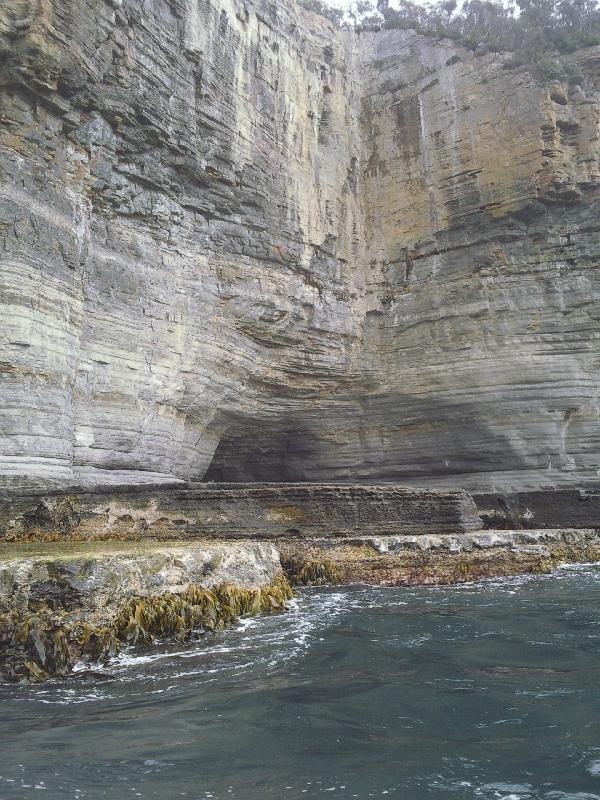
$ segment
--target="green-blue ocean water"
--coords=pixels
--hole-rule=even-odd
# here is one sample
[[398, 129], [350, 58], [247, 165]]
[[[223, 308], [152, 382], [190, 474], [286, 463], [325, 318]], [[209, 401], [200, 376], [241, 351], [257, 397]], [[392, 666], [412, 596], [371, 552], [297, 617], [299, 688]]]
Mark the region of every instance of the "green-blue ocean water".
[[378, 589], [359, 587], [302, 591], [288, 614], [245, 621], [236, 629], [186, 646], [158, 646], [142, 653], [129, 652], [107, 667], [108, 680], [73, 680], [36, 687], [0, 686], [0, 800], [24, 798], [115, 798], [290, 800], [304, 798], [493, 799], [600, 800], [600, 567], [564, 568], [552, 576], [497, 581], [444, 589]]

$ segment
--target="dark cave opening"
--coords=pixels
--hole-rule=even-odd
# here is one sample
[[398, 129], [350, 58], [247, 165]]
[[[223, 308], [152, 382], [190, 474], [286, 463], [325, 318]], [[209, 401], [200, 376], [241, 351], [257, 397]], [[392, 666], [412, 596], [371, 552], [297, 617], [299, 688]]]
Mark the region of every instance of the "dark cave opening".
[[315, 440], [302, 426], [294, 426], [252, 419], [232, 425], [220, 440], [210, 466], [203, 479], [205, 482], [236, 483], [310, 481], [316, 455]]

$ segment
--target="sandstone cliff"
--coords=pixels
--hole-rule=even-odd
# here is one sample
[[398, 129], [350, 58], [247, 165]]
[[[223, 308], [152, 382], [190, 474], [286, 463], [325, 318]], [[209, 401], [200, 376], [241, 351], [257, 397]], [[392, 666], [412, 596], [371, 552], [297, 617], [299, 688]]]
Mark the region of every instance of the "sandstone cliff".
[[594, 478], [600, 466], [598, 246], [600, 47], [575, 55], [587, 79], [581, 86], [539, 85], [526, 70], [507, 70], [502, 55], [475, 56], [469, 51], [403, 31], [351, 35], [283, 0], [7, 0], [0, 9], [0, 478], [3, 486], [32, 489], [201, 480], [380, 480], [461, 485], [473, 489], [579, 484]]

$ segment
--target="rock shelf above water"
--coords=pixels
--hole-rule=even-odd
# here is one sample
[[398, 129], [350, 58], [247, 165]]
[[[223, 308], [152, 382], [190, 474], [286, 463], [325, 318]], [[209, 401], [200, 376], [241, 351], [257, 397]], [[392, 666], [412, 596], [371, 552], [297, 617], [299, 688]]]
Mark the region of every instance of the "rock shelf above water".
[[480, 529], [482, 525], [473, 499], [463, 490], [421, 489], [385, 485], [375, 486], [320, 484], [205, 484], [192, 488], [143, 488], [121, 491], [57, 493], [43, 495], [14, 493], [0, 499], [0, 536], [13, 540], [33, 538], [130, 539], [217, 537], [228, 539], [330, 536], [439, 534], [462, 533]]
[[564, 563], [600, 561], [600, 534], [597, 530], [569, 529], [526, 531], [479, 531], [450, 535], [281, 538], [276, 541], [201, 541], [161, 543], [111, 542], [0, 544], [0, 678], [15, 680], [43, 680], [50, 676], [69, 677], [76, 663], [105, 664], [125, 646], [150, 646], [156, 638], [184, 640], [224, 628], [242, 615], [284, 610], [291, 593], [289, 583], [308, 585], [357, 582], [385, 586], [444, 585], [519, 574], [545, 574]]
[[61, 545], [30, 547], [20, 554], [13, 547], [0, 554], [0, 679], [16, 681], [43, 680], [51, 676], [66, 677], [73, 675], [75, 666], [108, 662], [125, 646], [147, 646], [158, 640], [183, 641], [223, 629], [242, 616], [284, 610], [292, 591], [283, 574], [278, 551], [269, 543], [212, 543], [160, 546], [134, 544], [98, 547], [87, 545], [76, 548]]
[[101, 612], [135, 595], [146, 596], [182, 592], [192, 585], [209, 588], [225, 583], [233, 583], [242, 588], [258, 588], [272, 583], [281, 571], [279, 553], [272, 544], [264, 542], [208, 542], [162, 545], [127, 543], [106, 543], [102, 546], [84, 544], [72, 547], [55, 544], [30, 547], [0, 546], [0, 611], [32, 608], [39, 604], [70, 610], [82, 608], [89, 613]]

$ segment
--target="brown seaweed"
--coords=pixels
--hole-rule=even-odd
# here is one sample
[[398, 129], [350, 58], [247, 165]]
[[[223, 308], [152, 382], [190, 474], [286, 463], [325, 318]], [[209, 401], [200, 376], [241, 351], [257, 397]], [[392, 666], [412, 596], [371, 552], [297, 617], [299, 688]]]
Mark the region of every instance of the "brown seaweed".
[[73, 665], [83, 659], [93, 662], [106, 661], [118, 654], [123, 645], [148, 645], [159, 639], [186, 641], [194, 635], [224, 629], [242, 616], [284, 611], [293, 591], [284, 575], [280, 575], [270, 586], [254, 589], [244, 588], [228, 583], [209, 589], [192, 585], [181, 593], [165, 593], [160, 595], [131, 597], [108, 619], [98, 622], [74, 619], [72, 615], [46, 608], [37, 609], [35, 613], [18, 611], [0, 615], [0, 676], [9, 681], [41, 682], [51, 677], [65, 677], [71, 674]]

